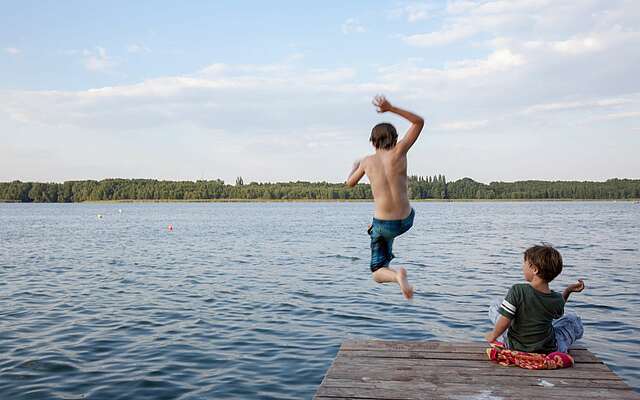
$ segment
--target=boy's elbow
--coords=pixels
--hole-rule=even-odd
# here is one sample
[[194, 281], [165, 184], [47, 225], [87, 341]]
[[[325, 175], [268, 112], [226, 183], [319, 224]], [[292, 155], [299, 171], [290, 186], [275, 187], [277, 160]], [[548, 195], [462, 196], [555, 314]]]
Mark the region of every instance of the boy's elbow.
[[419, 135], [421, 132], [424, 126], [424, 120], [420, 117], [417, 118], [417, 119], [412, 122], [412, 126], [413, 127], [410, 129], [414, 131], [416, 135]]

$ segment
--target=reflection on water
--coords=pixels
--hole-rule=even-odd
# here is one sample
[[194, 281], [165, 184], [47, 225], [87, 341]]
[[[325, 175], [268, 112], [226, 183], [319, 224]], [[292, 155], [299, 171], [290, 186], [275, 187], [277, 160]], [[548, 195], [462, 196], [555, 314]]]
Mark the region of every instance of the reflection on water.
[[486, 316], [489, 299], [505, 294], [511, 284], [521, 281], [521, 259], [524, 248], [543, 241], [555, 244], [565, 258], [565, 271], [551, 286], [558, 290], [578, 278], [584, 278], [588, 289], [572, 297], [569, 305], [582, 317], [586, 327], [583, 342], [634, 387], [640, 389], [640, 299], [637, 293], [640, 282], [640, 207], [631, 203], [416, 203], [415, 227], [396, 241], [394, 265], [405, 265], [418, 292], [411, 303], [404, 301], [397, 287], [377, 285], [370, 280], [367, 227], [373, 210], [370, 203], [132, 204], [0, 204], [0, 399], [92, 399], [311, 398], [343, 339], [359, 337], [413, 340], [481, 341], [490, 324]]

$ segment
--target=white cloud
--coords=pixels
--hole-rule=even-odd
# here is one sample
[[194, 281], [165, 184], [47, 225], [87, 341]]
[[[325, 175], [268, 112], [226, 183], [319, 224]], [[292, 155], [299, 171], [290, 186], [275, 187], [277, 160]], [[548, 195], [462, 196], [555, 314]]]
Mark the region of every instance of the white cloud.
[[434, 6], [428, 3], [411, 3], [395, 9], [391, 11], [390, 15], [393, 17], [399, 17], [406, 18], [407, 21], [411, 23], [430, 19], [432, 15], [436, 10]]
[[569, 0], [523, 0], [513, 1], [495, 0], [482, 2], [464, 1], [449, 2], [434, 13], [443, 13], [441, 28], [428, 32], [403, 37], [406, 43], [416, 46], [441, 46], [480, 36], [501, 37], [513, 37], [522, 40], [526, 35], [535, 34], [538, 40], [557, 40], [558, 51], [571, 51], [577, 49], [597, 47], [598, 43], [588, 38], [577, 38], [574, 42], [570, 37], [565, 44], [552, 37], [565, 34], [573, 28], [592, 29], [597, 26], [596, 19], [597, 4], [592, 1], [577, 2]]
[[473, 1], [463, 0], [457, 1], [450, 1], [447, 3], [446, 10], [449, 14], [458, 14], [465, 13], [476, 7], [477, 7], [478, 3]]
[[477, 129], [483, 127], [487, 125], [489, 121], [485, 119], [486, 120], [464, 121], [452, 121], [439, 124], [436, 128], [437, 129], [449, 131], [464, 131]]
[[[607, 103], [603, 99], [626, 99], [626, 94], [640, 91], [640, 78], [632, 67], [640, 62], [640, 22], [627, 16], [640, 14], [640, 10], [633, 2], [623, 1], [607, 4], [594, 1], [545, 0], [497, 1], [478, 2], [466, 1], [449, 2], [440, 10], [443, 14], [439, 28], [427, 33], [401, 37], [406, 43], [416, 46], [442, 46], [444, 50], [428, 55], [425, 67], [420, 66], [421, 62], [407, 62], [381, 69], [382, 82], [393, 82], [413, 98], [445, 102], [451, 107], [469, 104], [472, 109], [493, 108], [486, 116], [492, 121], [503, 115], [525, 115], [531, 121], [540, 119], [535, 114], [562, 108], [575, 109], [577, 113], [586, 113], [589, 107], [605, 110]], [[442, 53], [458, 55], [465, 46], [475, 54], [485, 52], [484, 56], [465, 59], [449, 59], [442, 68], [437, 66]], [[485, 119], [483, 112], [464, 116], [472, 120]], [[451, 120], [457, 120], [460, 116], [451, 115]], [[451, 43], [457, 46], [449, 50]]]
[[[625, 126], [624, 130], [630, 128], [627, 122], [629, 119], [633, 123], [640, 121], [640, 94], [636, 96], [635, 101], [620, 107], [616, 107], [616, 109], [606, 108], [594, 110], [583, 118], [577, 121], [575, 125], [590, 125], [594, 122], [603, 122], [608, 126]], [[637, 130], [640, 126], [636, 126], [631, 128]]]
[[343, 34], [360, 33], [362, 33], [366, 31], [364, 27], [360, 23], [357, 19], [353, 18], [348, 18], [342, 25], [342, 30]]
[[599, 119], [608, 120], [624, 119], [629, 118], [640, 118], [640, 111], [628, 111], [630, 112], [625, 112], [611, 113], [607, 114], [601, 118]]
[[574, 54], [578, 54], [586, 52], [597, 51], [603, 48], [603, 43], [596, 38], [592, 37], [586, 37], [584, 38], [574, 38], [563, 41], [552, 42], [551, 45], [554, 50], [563, 53]]
[[304, 75], [304, 82], [312, 84], [318, 84], [340, 82], [347, 81], [353, 79], [356, 75], [355, 69], [351, 68], [338, 68], [334, 69], [312, 69]]
[[[564, 40], [535, 40], [523, 41], [522, 48], [531, 51], [545, 51], [567, 56], [575, 56], [600, 52], [627, 44], [640, 41], [640, 26], [637, 30], [621, 29], [618, 25], [610, 29], [577, 34]], [[505, 38], [495, 39], [494, 44], [500, 40], [505, 41]], [[514, 45], [518, 44], [514, 41], [510, 41]]]
[[458, 91], [453, 88], [470, 88], [470, 86], [482, 86], [488, 82], [492, 82], [496, 79], [504, 79], [510, 72], [527, 63], [522, 55], [514, 53], [508, 49], [498, 49], [484, 58], [461, 60], [448, 63], [442, 68], [424, 68], [411, 63], [389, 66], [380, 69], [382, 83], [394, 83], [406, 92], [422, 93], [436, 98], [442, 95], [443, 90], [452, 95]]
[[558, 102], [532, 105], [526, 108], [523, 113], [527, 114], [547, 112], [565, 111], [570, 110], [598, 108], [607, 108], [619, 106], [631, 103], [633, 101], [628, 98], [604, 98], [606, 99], [574, 101]]
[[222, 63], [214, 63], [200, 70], [199, 73], [205, 76], [215, 77], [216, 76], [221, 76], [228, 72], [228, 66]]
[[553, 4], [560, 4], [564, 1], [550, 0], [521, 0], [517, 1], [499, 0], [494, 0], [496, 1], [477, 2], [477, 7], [472, 8], [479, 14], [500, 14], [520, 12], [521, 13], [539, 10]]
[[343, 109], [343, 104], [354, 103], [353, 96], [374, 93], [369, 86], [361, 87], [355, 82], [356, 72], [353, 68], [317, 69], [305, 69], [291, 64], [241, 65], [214, 64], [192, 75], [174, 76], [151, 79], [135, 84], [96, 88], [82, 91], [22, 91], [0, 92], [0, 112], [4, 111], [15, 121], [51, 126], [69, 126], [98, 129], [150, 129], [160, 126], [185, 123], [197, 125], [207, 129], [223, 129], [258, 132], [268, 130], [275, 126], [289, 126], [288, 121], [296, 121], [302, 125], [307, 122], [309, 110], [318, 109], [314, 113], [318, 118], [336, 121], [337, 118], [350, 119], [350, 111]]
[[449, 44], [471, 36], [476, 32], [475, 28], [465, 25], [460, 24], [458, 25], [450, 26], [438, 31], [429, 33], [412, 35], [404, 37], [403, 40], [410, 45], [427, 47], [432, 46], [439, 46]]
[[[244, 175], [245, 180], [306, 178], [319, 179], [343, 179], [352, 158], [368, 150], [367, 131], [382, 118], [397, 123], [400, 131], [404, 122], [392, 115], [380, 116], [372, 112], [370, 97], [383, 92], [393, 102], [434, 121], [426, 130], [459, 131], [457, 135], [436, 134], [417, 144], [411, 167], [416, 172], [442, 171], [453, 177], [483, 163], [474, 177], [492, 179], [524, 178], [531, 169], [518, 155], [523, 142], [549, 137], [556, 143], [557, 157], [547, 162], [550, 177], [559, 167], [568, 175], [585, 176], [583, 172], [609, 167], [606, 161], [597, 168], [590, 164], [594, 157], [617, 159], [621, 167], [615, 171], [640, 170], [636, 155], [623, 156], [638, 144], [637, 125], [640, 106], [640, 77], [636, 70], [640, 62], [640, 32], [635, 2], [562, 1], [453, 1], [429, 14], [408, 13], [405, 7], [399, 17], [418, 20], [430, 17], [428, 27], [437, 24], [437, 29], [414, 37], [412, 45], [444, 47], [436, 50], [400, 46], [396, 65], [350, 65], [346, 68], [307, 67], [295, 53], [278, 63], [239, 65], [221, 62], [185, 74], [77, 91], [0, 91], [0, 142], [11, 144], [21, 139], [2, 132], [29, 132], [29, 140], [41, 142], [57, 131], [56, 140], [72, 148], [95, 146], [109, 140], [104, 149], [91, 155], [120, 172], [114, 161], [98, 155], [124, 151], [122, 159], [140, 160], [138, 153], [146, 151], [162, 155], [135, 165], [121, 175], [199, 177], [188, 165], [211, 165], [211, 177]], [[74, 57], [93, 58], [93, 70], [105, 71], [117, 65], [105, 49], [74, 51]], [[470, 154], [484, 155], [463, 163], [448, 160], [447, 150], [463, 137]], [[574, 165], [563, 164], [568, 152], [575, 152], [576, 139], [589, 157], [574, 156]], [[602, 145], [609, 132], [617, 132], [617, 143]], [[355, 19], [344, 28], [349, 33], [356, 33], [360, 24]], [[484, 146], [485, 152], [474, 152], [473, 146]], [[422, 26], [418, 22], [408, 29], [414, 32]], [[61, 150], [59, 161], [72, 152]], [[412, 37], [405, 30], [404, 41]], [[291, 173], [291, 165], [301, 166]], [[85, 171], [81, 162], [76, 170]]]
[[[491, 53], [486, 60], [474, 61], [471, 64], [471, 68], [477, 68], [492, 71], [503, 71], [512, 67], [521, 65], [525, 63], [524, 57], [520, 54], [515, 53], [509, 49], [499, 49]], [[467, 66], [468, 63], [463, 63], [463, 67]]]
[[286, 57], [285, 62], [289, 62], [290, 63], [302, 60], [305, 58], [305, 54], [303, 53], [297, 52], [299, 53], [293, 53]]
[[112, 68], [116, 65], [115, 61], [107, 55], [106, 49], [100, 47], [96, 47], [95, 50], [84, 50], [83, 55], [85, 56], [84, 63], [85, 68], [90, 71], [97, 72], [104, 71], [108, 70]]
[[17, 55], [21, 53], [21, 50], [17, 48], [13, 47], [7, 47], [4, 49], [7, 54], [13, 55]]
[[151, 51], [149, 48], [141, 44], [133, 43], [126, 46], [126, 48], [127, 52], [133, 54], [146, 53], [150, 53]]

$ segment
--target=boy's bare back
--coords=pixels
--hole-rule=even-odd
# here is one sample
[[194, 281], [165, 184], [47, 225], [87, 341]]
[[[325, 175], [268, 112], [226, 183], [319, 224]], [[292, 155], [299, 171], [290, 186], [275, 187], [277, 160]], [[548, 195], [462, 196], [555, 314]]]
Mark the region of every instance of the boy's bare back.
[[360, 162], [369, 180], [375, 204], [375, 217], [384, 220], [397, 220], [406, 218], [409, 215], [411, 208], [408, 197], [407, 178], [407, 160], [406, 153], [394, 151], [395, 149], [385, 151], [379, 151], [375, 154], [366, 157]]
[[388, 148], [376, 148], [375, 154], [367, 156], [355, 164], [353, 169], [347, 181], [348, 185], [353, 186], [366, 174], [370, 182], [375, 204], [375, 217], [384, 220], [398, 220], [407, 217], [411, 210], [408, 198], [407, 159], [406, 154], [417, 139], [425, 123], [422, 118], [408, 111], [392, 106], [383, 96], [377, 96], [373, 102], [379, 113], [390, 112], [397, 114], [409, 120], [412, 124], [403, 138]]

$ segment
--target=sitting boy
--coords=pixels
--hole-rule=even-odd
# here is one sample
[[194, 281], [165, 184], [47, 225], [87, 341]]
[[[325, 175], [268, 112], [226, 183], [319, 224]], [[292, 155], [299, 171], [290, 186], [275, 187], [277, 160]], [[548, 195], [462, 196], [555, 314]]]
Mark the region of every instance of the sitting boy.
[[549, 289], [549, 283], [562, 272], [562, 258], [559, 252], [550, 245], [529, 247], [524, 253], [523, 274], [527, 283], [516, 284], [512, 286], [504, 300], [495, 302], [490, 306], [489, 317], [495, 325], [494, 330], [485, 335], [486, 340], [491, 343], [498, 340], [504, 343], [506, 347], [518, 351], [547, 354], [556, 351], [567, 353], [571, 344], [583, 336], [583, 327], [580, 318], [574, 313], [564, 313], [564, 305], [572, 292], [581, 292], [585, 287], [582, 280], [568, 286], [561, 295]]

